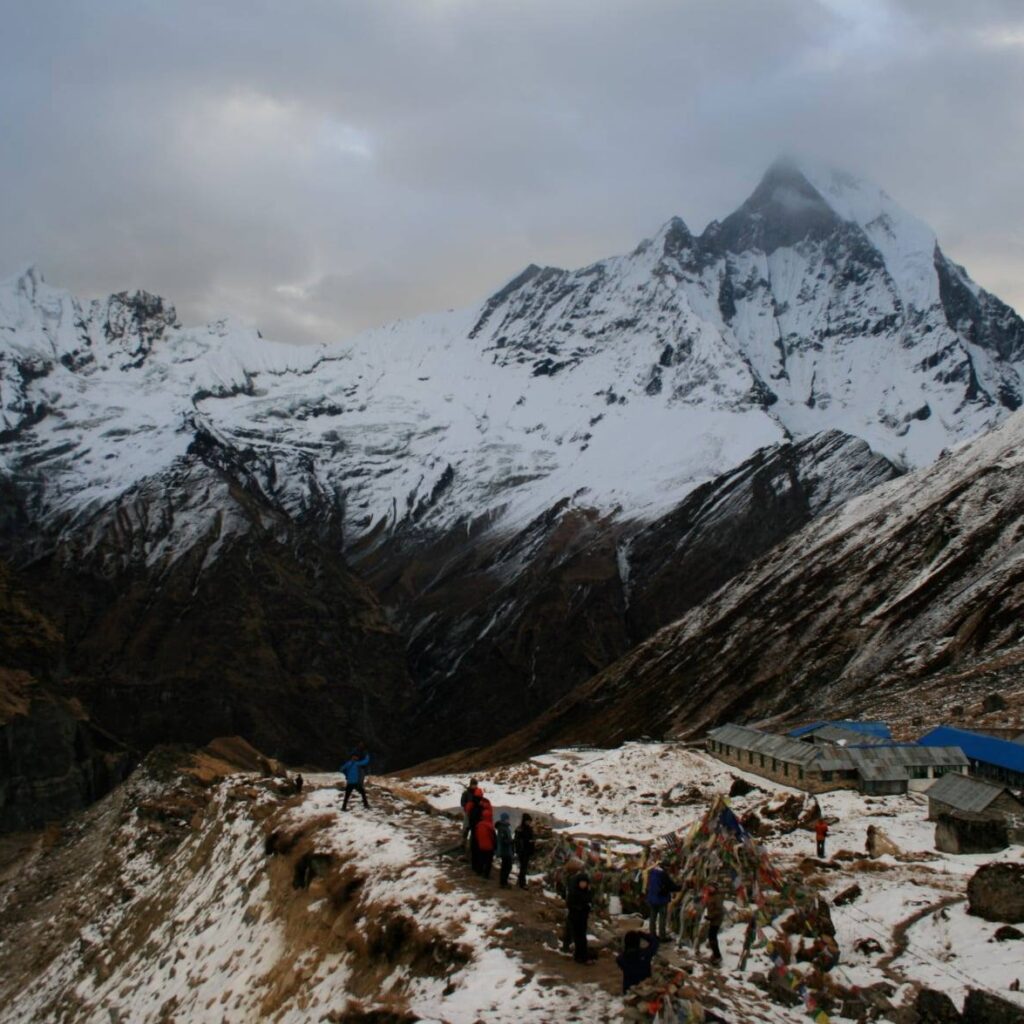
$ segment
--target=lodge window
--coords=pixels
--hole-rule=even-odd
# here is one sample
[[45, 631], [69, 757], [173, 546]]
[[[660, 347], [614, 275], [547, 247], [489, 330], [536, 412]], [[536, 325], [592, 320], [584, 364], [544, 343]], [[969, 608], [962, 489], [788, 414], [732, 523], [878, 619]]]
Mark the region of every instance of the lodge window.
[[804, 771], [803, 767], [798, 767], [798, 779], [803, 780], [804, 776]]
[[765, 761], [764, 756], [762, 753], [759, 757], [760, 767], [764, 767], [765, 765]]
[[823, 781], [828, 782], [832, 781], [833, 777], [833, 772], [830, 770], [823, 770], [821, 774]]
[[910, 777], [914, 779], [925, 779], [929, 778], [927, 766], [910, 766], [909, 771]]
[[783, 772], [784, 776], [788, 777], [789, 773], [789, 767], [788, 763], [783, 762]]

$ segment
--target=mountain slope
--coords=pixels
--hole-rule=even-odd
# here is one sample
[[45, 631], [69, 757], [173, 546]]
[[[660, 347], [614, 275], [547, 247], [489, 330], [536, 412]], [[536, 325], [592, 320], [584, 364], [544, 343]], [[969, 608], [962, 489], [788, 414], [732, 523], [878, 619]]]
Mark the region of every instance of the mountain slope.
[[548, 714], [493, 749], [494, 758], [573, 741], [608, 743], [653, 731], [676, 735], [699, 735], [709, 726], [730, 719], [753, 720], [774, 716], [797, 719], [838, 713], [886, 715], [899, 723], [928, 710], [934, 715], [978, 696], [978, 685], [1002, 684], [1017, 706], [1024, 705], [1024, 533], [1024, 412], [1018, 412], [1002, 427], [956, 450], [929, 468], [881, 486], [810, 523], [753, 564], [703, 604], [659, 632], [554, 706]]
[[[317, 715], [335, 684], [369, 699], [365, 713], [331, 724], [313, 745], [325, 757], [326, 733], [350, 737], [409, 702], [395, 635], [385, 684], [377, 676], [380, 610], [349, 576], [350, 568], [370, 582], [403, 637], [423, 712], [402, 728], [441, 748], [491, 738], [524, 721], [683, 611], [812, 515], [997, 423], [1021, 402], [1024, 323], [944, 256], [931, 233], [873, 185], [785, 160], [773, 166], [743, 206], [696, 237], [676, 218], [633, 252], [575, 271], [530, 267], [478, 307], [405, 321], [333, 346], [304, 349], [272, 343], [228, 321], [191, 329], [157, 296], [121, 294], [85, 305], [26, 271], [0, 289], [0, 552], [19, 567], [39, 567], [82, 665], [105, 665], [119, 678], [117, 704], [153, 674], [177, 681], [152, 721], [127, 697], [141, 739], [160, 731], [163, 714], [200, 723], [211, 710], [246, 608], [235, 590], [284, 574], [300, 604], [344, 620], [344, 639], [319, 625], [296, 646], [367, 654], [319, 655], [328, 688], [318, 697], [304, 684], [283, 702]], [[235, 689], [216, 731], [235, 731], [253, 719], [251, 698]], [[289, 588], [274, 584], [257, 599], [266, 637]], [[760, 489], [725, 504], [726, 526], [702, 496], [732, 493], [745, 473]], [[176, 623], [207, 623], [198, 598], [226, 610], [215, 635]], [[263, 747], [298, 749], [264, 722]], [[256, 674], [273, 690], [279, 666], [267, 656]], [[876, 454], [826, 440], [831, 430], [859, 440]], [[198, 636], [222, 650], [214, 666], [199, 653]], [[301, 658], [285, 662], [288, 679], [302, 677]], [[833, 500], [806, 498], [819, 485]]]

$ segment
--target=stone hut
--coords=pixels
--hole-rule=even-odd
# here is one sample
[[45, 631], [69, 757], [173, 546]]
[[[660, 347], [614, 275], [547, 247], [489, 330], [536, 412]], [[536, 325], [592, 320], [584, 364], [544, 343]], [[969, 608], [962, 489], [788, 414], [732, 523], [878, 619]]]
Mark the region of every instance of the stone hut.
[[1013, 821], [1020, 817], [1024, 824], [1024, 803], [1013, 794], [1008, 788], [973, 777], [950, 774], [936, 781], [927, 792], [928, 800], [928, 820], [935, 821], [944, 813], [975, 820], [992, 820]]

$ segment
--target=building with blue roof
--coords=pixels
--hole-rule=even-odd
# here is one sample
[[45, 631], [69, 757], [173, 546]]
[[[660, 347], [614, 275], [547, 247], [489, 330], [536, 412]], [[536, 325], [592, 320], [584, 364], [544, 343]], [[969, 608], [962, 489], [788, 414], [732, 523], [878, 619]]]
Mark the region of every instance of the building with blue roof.
[[892, 736], [888, 726], [884, 721], [822, 720], [803, 725], [789, 731], [787, 735], [793, 738], [800, 738], [807, 734], [812, 733], [826, 726], [840, 729], [850, 732], [859, 733], [879, 739], [892, 740]]
[[1024, 745], [983, 734], [948, 726], [938, 726], [922, 736], [918, 742], [923, 746], [960, 747], [969, 760], [972, 775], [992, 780], [1014, 788], [1024, 788]]

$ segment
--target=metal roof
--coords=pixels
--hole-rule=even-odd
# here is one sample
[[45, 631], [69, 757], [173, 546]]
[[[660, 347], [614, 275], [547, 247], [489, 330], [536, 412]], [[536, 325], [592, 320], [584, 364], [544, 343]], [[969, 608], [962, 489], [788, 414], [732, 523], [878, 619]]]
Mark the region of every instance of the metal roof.
[[727, 745], [770, 756], [791, 763], [806, 765], [816, 760], [824, 748], [789, 738], [730, 723], [708, 731], [709, 738]]
[[[959, 747], [923, 747], [916, 744], [894, 744], [837, 745], [832, 743], [813, 744], [730, 723], [709, 731], [708, 738], [739, 749], [765, 755], [820, 771], [855, 770], [862, 773], [863, 768], [883, 765], [892, 768], [941, 766], [946, 767], [966, 767], [970, 762]], [[903, 778], [898, 774], [889, 774], [885, 778]]]
[[874, 736], [870, 734], [854, 731], [841, 726], [830, 724], [825, 724], [818, 728], [802, 734], [806, 742], [806, 737], [813, 736], [841, 746], [852, 745], [879, 745], [891, 743], [891, 739]]
[[967, 767], [969, 763], [968, 759], [959, 747], [951, 746], [922, 747], [916, 744], [894, 744], [885, 746], [846, 747], [842, 748], [857, 767], [882, 764], [908, 767], [927, 767], [931, 766], [954, 767]]
[[906, 766], [891, 764], [878, 764], [874, 765], [859, 765], [857, 770], [862, 779], [866, 781], [907, 781], [910, 776], [909, 771]]
[[[928, 800], [937, 800], [958, 810], [973, 812], [982, 812], [1003, 793], [1007, 793], [1016, 800], [1006, 787], [980, 780], [973, 777], [950, 773], [943, 776], [934, 782], [927, 792]], [[1024, 806], [1018, 799], [1019, 805]]]
[[961, 748], [971, 761], [979, 761], [1015, 772], [1024, 774], [1024, 745], [965, 730], [947, 726], [940, 726], [923, 735], [918, 742], [925, 746], [936, 746], [955, 745]]
[[882, 739], [891, 739], [891, 733], [887, 724], [880, 720], [867, 720], [863, 721], [849, 720], [834, 720], [832, 721], [819, 721], [807, 724], [793, 729], [787, 735], [796, 738], [815, 731], [824, 726], [831, 726], [845, 729], [854, 732], [876, 737]]

